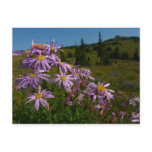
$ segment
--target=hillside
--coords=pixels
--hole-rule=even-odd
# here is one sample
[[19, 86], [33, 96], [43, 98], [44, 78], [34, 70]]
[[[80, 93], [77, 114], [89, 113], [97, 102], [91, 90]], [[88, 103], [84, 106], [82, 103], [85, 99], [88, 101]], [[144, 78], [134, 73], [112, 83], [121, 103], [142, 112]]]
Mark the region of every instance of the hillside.
[[[118, 47], [119, 49], [120, 57], [122, 54], [123, 53], [128, 53], [130, 59], [131, 58], [132, 58], [137, 48], [138, 54], [139, 56], [140, 52], [139, 54], [139, 48], [140, 42], [139, 37], [124, 37], [116, 36], [115, 38], [107, 40], [102, 43], [103, 49], [110, 49], [112, 53], [113, 51], [114, 53], [115, 48]], [[93, 43], [95, 44], [86, 44], [86, 49], [88, 50], [87, 53], [87, 58], [89, 57], [91, 61], [89, 62], [93, 65], [95, 65], [96, 61], [98, 61], [97, 54], [98, 47], [98, 43]], [[64, 47], [63, 50], [64, 50], [64, 54], [68, 62], [72, 63], [75, 59], [75, 52], [76, 46], [72, 46], [68, 47]], [[68, 57], [68, 53], [72, 53], [72, 56], [74, 57], [70, 58]]]
[[[128, 52], [129, 56], [132, 57], [136, 49], [139, 51], [139, 37], [124, 37], [116, 36], [115, 38], [104, 41], [103, 42], [103, 47], [104, 49], [109, 48], [113, 49], [112, 50], [113, 52], [115, 48], [118, 47], [120, 51], [120, 55], [125, 52]], [[98, 43], [93, 43], [95, 44], [86, 44], [86, 46], [92, 53], [92, 51], [96, 51], [97, 49]], [[76, 46], [72, 46], [68, 47], [64, 47], [65, 52], [70, 51], [74, 52], [73, 51], [75, 50]]]

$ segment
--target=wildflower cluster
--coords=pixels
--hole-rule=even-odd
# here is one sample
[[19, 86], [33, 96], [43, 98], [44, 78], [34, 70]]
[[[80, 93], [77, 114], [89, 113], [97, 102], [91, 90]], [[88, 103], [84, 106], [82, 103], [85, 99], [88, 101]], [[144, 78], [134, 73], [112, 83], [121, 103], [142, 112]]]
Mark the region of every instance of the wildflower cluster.
[[[45, 108], [49, 110], [49, 104], [46, 98], [56, 98], [53, 91], [42, 87], [42, 82], [47, 81], [50, 85], [54, 84], [58, 85], [58, 88], [65, 91], [65, 104], [70, 106], [74, 106], [76, 104], [83, 106], [86, 104], [89, 105], [90, 109], [93, 109], [101, 114], [103, 114], [104, 111], [114, 97], [113, 95], [114, 91], [107, 88], [111, 84], [107, 83], [96, 82], [94, 78], [92, 77], [90, 69], [86, 68], [82, 68], [79, 66], [73, 65], [67, 64], [69, 63], [62, 62], [58, 55], [58, 51], [63, 51], [61, 49], [62, 45], [56, 46], [54, 39], [51, 44], [35, 44], [32, 40], [32, 45], [29, 51], [14, 53], [12, 54], [15, 55], [26, 54], [26, 58], [22, 62], [23, 64], [19, 66], [19, 68], [24, 67], [31, 70], [32, 72], [23, 74], [25, 75], [16, 79], [17, 87], [15, 88], [19, 89], [24, 88], [22, 89], [27, 89], [31, 88], [32, 90], [31, 95], [27, 97], [28, 100], [26, 104], [34, 100], [35, 104], [34, 108], [37, 112], [39, 109], [39, 105], [41, 105]], [[48, 74], [54, 66], [57, 70], [57, 73], [53, 75]]]
[[[115, 112], [112, 112], [113, 118], [120, 117], [121, 120], [128, 119], [130, 123], [131, 122], [136, 123], [140, 122], [140, 111], [139, 107], [140, 99], [139, 97], [135, 97], [135, 98], [130, 99], [128, 103], [131, 107], [128, 107], [132, 110], [130, 111], [131, 110], [127, 111], [120, 111], [118, 115], [117, 116]], [[127, 105], [123, 103], [122, 106], [124, 107], [128, 106]]]

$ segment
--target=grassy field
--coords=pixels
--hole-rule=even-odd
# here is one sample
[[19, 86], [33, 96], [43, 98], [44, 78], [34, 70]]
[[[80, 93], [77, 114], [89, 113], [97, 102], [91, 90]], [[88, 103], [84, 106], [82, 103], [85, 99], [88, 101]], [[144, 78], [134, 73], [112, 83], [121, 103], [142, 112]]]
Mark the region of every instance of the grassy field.
[[[91, 111], [86, 107], [80, 106], [78, 105], [74, 107], [65, 106], [65, 92], [58, 90], [57, 86], [53, 85], [51, 86], [48, 84], [42, 84], [46, 89], [46, 86], [48, 90], [54, 91], [54, 95], [58, 98], [48, 100], [50, 104], [50, 110], [49, 112], [41, 108], [37, 113], [34, 109], [34, 104], [25, 105], [25, 98], [30, 93], [23, 90], [19, 91], [15, 89], [15, 84], [13, 84], [13, 123], [131, 123], [127, 116], [121, 120], [120, 111], [124, 111], [128, 112], [135, 111], [139, 105], [133, 108], [129, 103], [129, 99], [136, 97], [134, 96], [139, 96], [139, 62], [131, 60], [113, 60], [113, 64], [108, 66], [101, 65], [99, 66], [95, 66], [95, 62], [97, 59], [97, 55], [95, 51], [94, 51], [86, 55], [90, 57], [92, 66], [89, 66], [92, 72], [92, 76], [97, 80], [103, 82], [110, 82], [110, 89], [115, 90], [115, 98], [112, 102], [111, 107], [108, 111], [104, 117], [97, 115], [95, 111]], [[24, 69], [16, 69], [22, 63], [22, 59], [24, 59], [25, 55], [20, 56], [13, 56], [13, 81], [22, 75], [26, 72], [29, 72]], [[67, 54], [70, 50], [74, 54], [74, 49], [64, 49], [66, 60], [70, 64], [74, 62], [75, 58], [67, 58]], [[57, 69], [51, 69], [50, 75], [53, 76]], [[115, 114], [115, 116], [112, 115], [113, 111]], [[127, 106], [122, 106], [125, 104]]]
[[[130, 58], [132, 58], [135, 51], [137, 48], [138, 54], [140, 49], [139, 43], [140, 45], [140, 41], [139, 38], [135, 37], [115, 37], [115, 38], [107, 40], [102, 43], [103, 47], [103, 49], [110, 48], [111, 48], [112, 51], [112, 53], [117, 46], [119, 49], [120, 55], [122, 55], [122, 53], [126, 53], [127, 52]], [[90, 53], [88, 55], [90, 54], [92, 56], [93, 54], [93, 58], [94, 60], [96, 56], [96, 52], [95, 50], [97, 49], [98, 45], [98, 43], [94, 43], [96, 44], [88, 44], [87, 47], [89, 49]], [[74, 55], [75, 46], [67, 48], [63, 49], [65, 50], [65, 55], [67, 55], [67, 52], [72, 52]]]

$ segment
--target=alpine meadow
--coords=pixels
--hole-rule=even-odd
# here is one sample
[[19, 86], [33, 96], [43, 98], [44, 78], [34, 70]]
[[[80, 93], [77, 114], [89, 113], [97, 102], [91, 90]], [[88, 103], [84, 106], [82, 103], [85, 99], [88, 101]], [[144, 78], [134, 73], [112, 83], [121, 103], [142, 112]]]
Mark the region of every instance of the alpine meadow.
[[18, 51], [13, 51], [13, 73], [12, 82], [13, 80], [12, 89], [13, 97], [12, 101], [13, 107], [12, 111], [13, 115], [12, 122], [14, 124], [139, 124], [140, 122], [140, 63], [140, 38], [135, 36], [126, 37], [117, 35], [113, 38], [103, 41], [101, 32], [97, 34], [98, 40], [96, 43], [89, 44], [85, 43], [85, 38], [80, 39], [81, 44], [79, 45], [65, 46], [55, 41], [57, 40], [47, 40], [51, 43], [45, 44], [39, 44], [31, 39], [31, 45], [28, 50]]

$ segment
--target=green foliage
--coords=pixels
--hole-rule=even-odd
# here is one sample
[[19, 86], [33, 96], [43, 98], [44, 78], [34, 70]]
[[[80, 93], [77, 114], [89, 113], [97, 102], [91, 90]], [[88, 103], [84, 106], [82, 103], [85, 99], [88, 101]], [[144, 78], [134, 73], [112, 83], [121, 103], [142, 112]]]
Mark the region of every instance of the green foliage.
[[[67, 62], [72, 64], [76, 57], [78, 62], [80, 58], [80, 53], [91, 66], [86, 66], [91, 69], [94, 77], [102, 82], [110, 82], [110, 88], [116, 91], [114, 95], [115, 98], [112, 102], [112, 107], [108, 110], [104, 116], [99, 115], [94, 111], [89, 108], [90, 106], [88, 101], [84, 101], [85, 105], [76, 104], [75, 106], [67, 106], [65, 103], [65, 92], [58, 89], [58, 84], [49, 85], [49, 83], [43, 82], [42, 87], [53, 92], [53, 94], [56, 98], [47, 100], [50, 105], [50, 109], [49, 111], [41, 107], [37, 113], [34, 109], [34, 102], [29, 104], [25, 105], [27, 94], [30, 94], [32, 92], [26, 92], [23, 89], [19, 91], [15, 89], [15, 84], [13, 84], [13, 124], [24, 123], [48, 124], [57, 123], [118, 123], [131, 123], [129, 119], [126, 116], [122, 121], [119, 116], [120, 111], [125, 111], [129, 113], [136, 110], [139, 105], [133, 107], [128, 103], [130, 99], [136, 96], [139, 96], [139, 74], [140, 70], [139, 67], [139, 63], [137, 59], [137, 53], [139, 55], [139, 38], [129, 38], [117, 37], [117, 38], [102, 42], [103, 49], [107, 54], [104, 63], [108, 58], [109, 54], [113, 53], [116, 47], [120, 48], [119, 49], [119, 59], [113, 59], [109, 61], [114, 63], [108, 66], [104, 64], [100, 64], [100, 60], [97, 59], [98, 53], [98, 44], [87, 45], [87, 49], [86, 48], [86, 44], [82, 43], [84, 45], [78, 47], [74, 46], [70, 48], [63, 49], [64, 51], [64, 57], [61, 57], [63, 62], [65, 56]], [[21, 69], [17, 70], [17, 67], [22, 63], [22, 59], [25, 58], [25, 54], [20, 56], [13, 56], [13, 83], [14, 79], [25, 73], [25, 69]], [[51, 78], [57, 71], [52, 68], [50, 72]], [[128, 57], [135, 60], [119, 60], [121, 59], [125, 59]], [[81, 50], [86, 50], [84, 51], [85, 57], [81, 54]], [[125, 103], [128, 107], [123, 107], [121, 103]], [[116, 117], [112, 116], [112, 112], [116, 112]], [[68, 57], [68, 52], [72, 54], [72, 57]], [[74, 56], [74, 50], [77, 49], [77, 50]], [[62, 52], [60, 55], [62, 56]]]
[[[119, 53], [120, 59], [127, 60], [132, 60], [136, 49], [137, 49], [138, 53], [138, 57], [139, 55], [139, 38], [137, 37], [120, 37], [119, 35], [119, 37], [107, 40], [102, 42], [102, 46], [104, 50], [108, 50], [108, 51], [110, 55], [110, 64], [109, 64], [107, 65], [111, 65], [111, 63], [116, 62], [115, 60], [116, 59], [112, 57], [116, 47], [120, 48], [119, 49]], [[87, 58], [90, 57], [90, 60], [89, 65], [99, 65], [101, 64], [100, 59], [98, 56], [98, 47], [99, 43], [95, 43], [93, 44], [89, 44], [85, 45], [86, 47], [86, 56]], [[74, 46], [70, 47], [66, 47], [64, 50], [64, 53], [66, 57], [67, 57], [68, 52], [71, 52], [73, 56], [72, 57], [72, 58], [66, 58], [67, 62], [68, 62], [72, 64], [74, 59], [78, 58], [76, 56], [76, 49], [77, 50], [81, 47], [79, 46]], [[89, 52], [87, 52], [87, 49], [89, 49]], [[79, 53], [79, 51], [77, 51], [78, 52], [77, 56]], [[128, 54], [126, 57], [126, 53]], [[129, 57], [129, 58], [127, 57], [128, 55]], [[102, 65], [104, 65], [103, 63]]]
[[127, 52], [123, 52], [125, 53], [122, 53], [121, 58], [123, 60], [129, 60], [130, 58], [129, 59], [129, 54]]
[[76, 58], [75, 64], [80, 65], [88, 65], [88, 61], [86, 57], [86, 49], [83, 39], [81, 39], [81, 46], [76, 48], [76, 54], [75, 52]]
[[98, 49], [97, 57], [101, 58], [100, 59], [100, 62], [102, 62], [103, 57], [104, 53], [103, 50], [101, 37], [101, 33], [99, 31], [99, 36]]
[[136, 50], [134, 53], [133, 60], [139, 61], [139, 57], [137, 47]]
[[120, 57], [119, 48], [117, 46], [114, 50], [114, 52], [112, 54], [112, 58], [117, 59], [121, 58]]
[[67, 56], [68, 58], [72, 58], [72, 53], [70, 52], [68, 52]]
[[61, 61], [65, 62], [66, 60], [66, 59], [63, 52], [61, 51], [60, 53]]
[[[74, 124], [81, 123], [131, 123], [129, 119], [126, 116], [122, 121], [120, 118], [120, 111], [124, 111], [129, 112], [135, 111], [139, 105], [132, 107], [129, 103], [129, 99], [139, 95], [139, 62], [131, 60], [130, 61], [126, 60], [120, 61], [122, 60], [116, 60], [116, 62], [111, 65], [107, 66], [102, 65], [92, 66], [88, 66], [91, 70], [93, 74], [93, 77], [97, 78], [101, 80], [101, 82], [110, 82], [110, 88], [116, 91], [114, 95], [115, 99], [112, 102], [112, 107], [106, 113], [103, 117], [90, 109], [89, 108], [90, 106], [88, 101], [84, 101], [85, 105], [76, 104], [75, 106], [69, 106], [65, 105], [65, 92], [58, 89], [58, 84], [50, 84], [43, 81], [42, 87], [53, 92], [53, 94], [56, 98], [47, 100], [50, 105], [50, 109], [49, 111], [45, 109], [40, 106], [39, 112], [34, 110], [34, 102], [29, 103], [25, 105], [27, 94], [30, 94], [30, 92], [27, 92], [23, 89], [19, 91], [15, 89], [15, 84], [13, 84], [13, 123], [16, 124], [27, 124], [27, 123], [31, 124], [35, 123], [36, 124], [46, 124], [63, 123], [67, 124], [67, 123], [71, 124], [76, 123]], [[13, 83], [15, 78], [19, 77], [19, 74], [23, 74], [25, 71], [25, 69], [21, 69], [17, 70], [17, 68], [24, 57], [24, 56], [17, 56], [13, 57]], [[56, 73], [55, 69], [51, 69], [51, 77]], [[121, 103], [125, 103], [128, 107], [123, 107]], [[112, 112], [116, 112], [116, 117], [112, 116]], [[90, 61], [92, 58], [91, 53], [90, 55]]]

